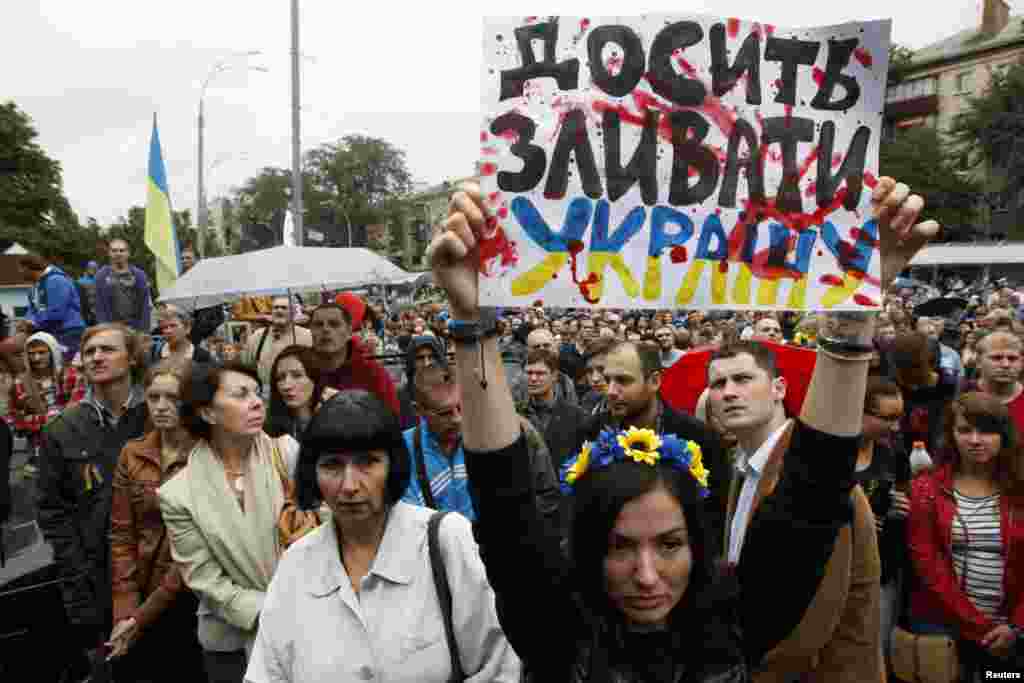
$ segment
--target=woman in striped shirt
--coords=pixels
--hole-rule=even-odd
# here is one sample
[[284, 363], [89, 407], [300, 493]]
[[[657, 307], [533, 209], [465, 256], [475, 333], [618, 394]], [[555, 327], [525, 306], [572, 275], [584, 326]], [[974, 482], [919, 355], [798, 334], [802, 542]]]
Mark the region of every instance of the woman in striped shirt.
[[1024, 625], [1024, 496], [1024, 466], [1020, 444], [1006, 408], [999, 400], [987, 394], [970, 392], [950, 404], [945, 415], [945, 441], [951, 451], [945, 465], [917, 477], [913, 483], [908, 524], [912, 557], [918, 580], [910, 601], [910, 630], [918, 633], [949, 632], [961, 639], [960, 656], [973, 671], [1014, 666], [1013, 658], [1018, 656], [1018, 627]]

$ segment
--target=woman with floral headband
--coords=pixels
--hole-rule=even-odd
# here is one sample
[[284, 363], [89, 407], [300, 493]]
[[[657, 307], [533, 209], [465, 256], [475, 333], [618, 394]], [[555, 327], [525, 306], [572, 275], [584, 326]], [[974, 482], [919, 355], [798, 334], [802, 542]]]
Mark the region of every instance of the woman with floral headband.
[[[477, 535], [505, 634], [534, 681], [744, 683], [763, 656], [788, 634], [789, 625], [774, 617], [814, 593], [840, 527], [849, 521], [849, 496], [862, 413], [873, 321], [867, 316], [837, 316], [825, 332], [831, 347], [822, 349], [794, 439], [805, 439], [801, 454], [791, 452], [771, 503], [764, 503], [753, 520], [741, 564], [719, 583], [707, 541], [702, 501], [708, 476], [695, 445], [645, 430], [603, 434], [581, 452], [565, 471], [565, 486], [575, 496], [568, 557], [560, 550], [559, 535], [536, 512], [524, 441], [499, 356], [490, 311], [478, 308], [478, 239], [495, 231], [478, 186], [468, 185], [454, 194], [445, 228], [429, 247], [435, 280], [447, 290], [454, 326], [456, 370], [463, 393], [463, 437], [478, 519]], [[891, 280], [938, 227], [933, 223], [914, 225], [923, 202], [890, 179], [882, 179], [874, 195], [881, 225], [883, 283]], [[779, 558], [774, 541], [784, 536], [792, 554]], [[785, 561], [785, 574], [771, 570]]]

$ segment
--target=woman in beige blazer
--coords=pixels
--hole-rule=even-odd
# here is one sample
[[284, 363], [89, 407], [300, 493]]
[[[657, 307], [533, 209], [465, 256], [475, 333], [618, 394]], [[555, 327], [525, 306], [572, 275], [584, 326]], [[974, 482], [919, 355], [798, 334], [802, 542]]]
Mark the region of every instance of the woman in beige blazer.
[[263, 432], [265, 411], [256, 374], [241, 365], [228, 364], [221, 366], [197, 366], [183, 389], [182, 423], [197, 440], [186, 467], [157, 491], [171, 542], [172, 556], [181, 567], [183, 580], [199, 598], [198, 635], [203, 651], [209, 683], [242, 683], [265, 594], [282, 551], [277, 537], [277, 522], [286, 496], [273, 458], [282, 457], [289, 471], [299, 448], [290, 436], [275, 441]]

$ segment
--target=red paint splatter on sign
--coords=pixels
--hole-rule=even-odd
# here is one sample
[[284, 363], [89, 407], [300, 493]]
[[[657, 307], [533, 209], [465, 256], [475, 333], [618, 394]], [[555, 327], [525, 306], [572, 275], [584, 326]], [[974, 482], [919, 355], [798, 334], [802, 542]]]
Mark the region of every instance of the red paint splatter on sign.
[[519, 258], [515, 242], [509, 241], [503, 229], [491, 216], [488, 220], [488, 228], [496, 226], [490, 237], [479, 239], [479, 271], [486, 276], [490, 276], [490, 264], [497, 258], [501, 266], [514, 267], [518, 262]]
[[491, 156], [498, 154], [498, 150], [493, 147], [481, 147], [481, 154]]
[[493, 204], [497, 202], [501, 194], [500, 190], [489, 194], [488, 197], [488, 201]]
[[498, 210], [497, 214], [500, 219], [507, 219], [509, 212], [507, 207], [502, 207]]
[[581, 32], [585, 32], [589, 28], [590, 24], [590, 20], [587, 18], [583, 18], [580, 22], [579, 28]]
[[859, 47], [854, 50], [853, 55], [865, 68], [871, 68], [873, 64], [873, 58], [870, 52], [864, 48]]
[[817, 159], [819, 149], [816, 145], [804, 160], [799, 170], [799, 178], [803, 178], [814, 164]]
[[776, 26], [771, 24], [765, 24], [765, 32], [768, 37], [773, 36], [776, 30]]
[[685, 263], [688, 259], [688, 255], [686, 247], [681, 245], [676, 245], [671, 249], [670, 254], [671, 262], [676, 264]]
[[734, 38], [738, 36], [740, 24], [740, 20], [737, 18], [729, 18], [727, 21], [727, 30], [729, 37]]
[[537, 20], [538, 16], [530, 16], [525, 18], [525, 23], [532, 23]]
[[878, 184], [878, 180], [873, 173], [869, 172], [864, 172], [864, 183], [868, 188], [873, 190]]
[[823, 86], [825, 78], [825, 74], [821, 69], [817, 67], [813, 67], [812, 72], [812, 76], [815, 82], [819, 87]]
[[862, 306], [876, 308], [878, 307], [878, 303], [869, 297], [862, 294], [855, 294], [853, 298], [854, 302]]
[[481, 131], [480, 136], [480, 142], [482, 143], [487, 141], [488, 139], [488, 133], [484, 131]]
[[845, 156], [841, 153], [837, 153], [833, 156], [832, 163], [832, 168], [838, 168], [843, 162]]
[[618, 75], [622, 68], [624, 61], [624, 57], [616, 52], [610, 55], [606, 61], [606, 68], [609, 74], [613, 76]]
[[483, 176], [487, 176], [494, 175], [497, 171], [497, 166], [493, 163], [489, 162], [485, 162], [480, 165], [480, 174]]
[[513, 129], [507, 129], [498, 134], [498, 136], [511, 143], [517, 143], [519, 139], [519, 135], [517, 131]]
[[582, 282], [578, 277], [577, 271], [578, 261], [577, 263], [578, 255], [584, 250], [584, 245], [582, 241], [578, 240], [571, 240], [567, 245], [569, 250], [571, 263], [571, 274], [573, 283], [577, 285], [582, 296], [588, 303], [595, 304], [599, 302], [599, 298], [590, 294], [590, 288], [599, 283], [600, 279], [596, 273], [590, 273]]
[[819, 280], [821, 284], [829, 286], [835, 286], [839, 287], [844, 286], [844, 281], [841, 277], [834, 275], [823, 275]]

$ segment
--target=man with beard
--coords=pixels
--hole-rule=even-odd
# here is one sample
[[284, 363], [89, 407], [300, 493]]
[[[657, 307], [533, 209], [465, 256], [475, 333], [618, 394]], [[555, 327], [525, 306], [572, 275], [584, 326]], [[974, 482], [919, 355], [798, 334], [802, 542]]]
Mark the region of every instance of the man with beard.
[[312, 347], [318, 358], [322, 384], [340, 391], [355, 388], [360, 388], [375, 394], [399, 416], [401, 411], [394, 382], [386, 370], [376, 361], [368, 356], [359, 338], [352, 334], [352, 320], [347, 309], [336, 303], [326, 303], [316, 308], [311, 315], [310, 322], [312, 337]]
[[673, 365], [682, 357], [684, 352], [676, 347], [676, 336], [675, 331], [670, 325], [663, 325], [656, 330], [655, 337], [658, 346], [663, 369], [667, 369]]
[[1005, 331], [997, 331], [989, 334], [978, 343], [979, 356], [978, 361], [980, 376], [975, 387], [968, 386], [967, 391], [976, 389], [990, 394], [1000, 399], [1007, 408], [1019, 434], [1024, 434], [1024, 386], [1020, 380], [1021, 373], [1024, 366], [1024, 342], [1015, 334]]
[[56, 564], [61, 575], [64, 606], [72, 631], [69, 657], [79, 669], [70, 680], [80, 680], [87, 672], [89, 662], [105, 656], [102, 646], [112, 627], [112, 609], [109, 536], [113, 475], [121, 450], [128, 441], [143, 435], [146, 414], [142, 389], [133, 383], [132, 373], [139, 357], [139, 339], [125, 324], [99, 324], [88, 329], [82, 337], [82, 360], [90, 386], [81, 402], [67, 409], [45, 427], [41, 446], [38, 522], [47, 541], [52, 545]]
[[309, 330], [294, 324], [290, 314], [290, 303], [287, 296], [277, 296], [272, 300], [271, 326], [256, 331], [248, 337], [242, 357], [244, 364], [257, 370], [265, 395], [269, 395], [270, 371], [277, 356], [285, 347], [295, 344], [312, 347], [312, 336]]
[[713, 474], [710, 478], [710, 497], [704, 502], [710, 531], [712, 557], [720, 553], [726, 498], [729, 486], [729, 469], [721, 440], [710, 428], [692, 416], [675, 411], [659, 397], [663, 370], [658, 348], [651, 344], [620, 342], [613, 346], [605, 358], [604, 377], [607, 383], [607, 409], [590, 417], [577, 431], [574, 448], [571, 455], [578, 453], [584, 442], [595, 440], [602, 430], [608, 427], [619, 430], [631, 427], [653, 429], [656, 433], [675, 434], [681, 439], [694, 441], [701, 447], [705, 467]]

